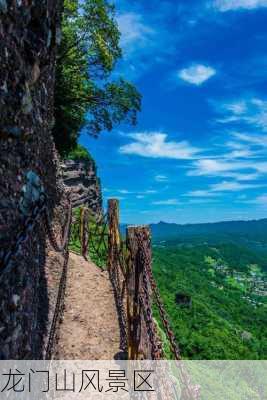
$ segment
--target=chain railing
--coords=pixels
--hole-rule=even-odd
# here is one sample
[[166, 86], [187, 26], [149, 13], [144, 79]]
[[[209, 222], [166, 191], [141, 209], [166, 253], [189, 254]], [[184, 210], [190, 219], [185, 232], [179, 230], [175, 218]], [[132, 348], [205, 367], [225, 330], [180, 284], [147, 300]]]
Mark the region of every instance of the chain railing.
[[113, 287], [117, 306], [121, 320], [121, 328], [124, 333], [123, 348], [125, 349], [128, 342], [128, 353], [130, 359], [159, 359], [164, 356], [152, 310], [153, 304], [158, 307], [160, 317], [168, 339], [174, 358], [180, 360], [180, 351], [175, 339], [161, 296], [152, 272], [151, 241], [149, 226], [133, 226], [127, 228], [126, 240], [122, 240], [122, 236], [119, 227], [119, 206], [117, 200], [111, 199], [108, 203], [108, 213], [95, 219], [87, 208], [81, 208], [72, 227], [71, 240], [80, 240], [80, 252], [86, 259], [90, 257], [97, 265], [108, 270]]
[[[164, 358], [163, 348], [155, 319], [153, 317], [153, 306], [157, 306], [163, 328], [169, 341], [171, 351], [175, 360], [180, 361], [181, 355], [158, 288], [152, 272], [151, 238], [149, 226], [131, 226], [126, 229], [126, 241], [122, 239], [119, 227], [119, 205], [117, 200], [111, 199], [108, 203], [108, 213], [96, 221], [85, 209], [80, 211], [80, 226], [81, 254], [86, 258], [90, 256], [98, 260], [97, 265], [104, 267], [100, 261], [104, 259], [105, 265], [108, 270], [114, 293], [121, 333], [121, 350], [127, 353], [128, 359], [137, 360], [148, 359], [159, 360]], [[197, 400], [200, 396], [195, 387], [191, 384], [190, 379], [183, 365], [179, 363], [179, 371], [184, 387], [184, 399]], [[100, 249], [104, 250], [101, 254]]]
[[120, 334], [120, 344], [121, 350], [125, 353], [127, 353], [128, 342], [127, 333], [127, 313], [126, 309], [127, 303], [127, 260], [126, 262], [127, 255], [127, 249], [123, 240], [122, 240], [119, 228], [119, 205], [118, 201], [114, 199], [110, 199], [108, 202], [108, 224], [109, 228], [108, 245], [108, 263], [107, 263], [109, 275], [113, 288], [116, 306], [119, 318]]
[[31, 215], [26, 218], [22, 229], [15, 238], [9, 249], [2, 251], [0, 262], [0, 281], [8, 272], [9, 274], [18, 261], [19, 257], [23, 254], [25, 244], [31, 240], [31, 235], [34, 229], [42, 223], [44, 224], [45, 231], [54, 250], [62, 254], [63, 256], [63, 265], [57, 295], [56, 303], [48, 338], [47, 345], [44, 356], [47, 359], [51, 358], [54, 346], [58, 323], [62, 315], [64, 306], [64, 299], [67, 276], [67, 269], [69, 253], [68, 249], [72, 216], [72, 205], [70, 195], [67, 193], [68, 207], [67, 218], [62, 236], [62, 241], [58, 243], [57, 237], [51, 225], [51, 219], [49, 213], [48, 201], [45, 194], [43, 192], [38, 200], [35, 204]]
[[[152, 272], [151, 240], [150, 229], [146, 226], [132, 226], [127, 228], [126, 240], [122, 240], [119, 227], [119, 208], [118, 201], [114, 199], [108, 200], [108, 213], [97, 218], [93, 217], [88, 208], [83, 207], [73, 211], [73, 204], [69, 196], [67, 218], [61, 242], [58, 243], [57, 236], [52, 228], [45, 195], [42, 195], [33, 210], [32, 215], [27, 218], [23, 230], [17, 235], [16, 240], [0, 259], [0, 280], [3, 273], [9, 271], [13, 259], [18, 257], [24, 243], [30, 239], [30, 234], [38, 222], [43, 221], [47, 235], [54, 250], [62, 254], [64, 259], [62, 272], [58, 289], [56, 304], [48, 340], [45, 356], [46, 360], [52, 358], [58, 324], [64, 311], [64, 299], [66, 286], [69, 249], [74, 247], [85, 259], [89, 258], [102, 268], [107, 267], [112, 285], [118, 314], [121, 333], [121, 350], [128, 354], [128, 358], [134, 360], [147, 359], [158, 360], [164, 357], [161, 343], [153, 315], [152, 306], [156, 305], [175, 360], [181, 360], [180, 350], [177, 344], [158, 288]], [[186, 373], [182, 367], [181, 374], [186, 387], [187, 399], [198, 399], [197, 395], [192, 394], [194, 390]]]
[[64, 309], [64, 303], [66, 288], [67, 281], [67, 277], [69, 254], [69, 243], [71, 230], [72, 214], [73, 206], [70, 197], [68, 199], [68, 204], [67, 219], [63, 234], [61, 243], [58, 243], [56, 235], [52, 227], [50, 222], [48, 213], [45, 213], [45, 217], [44, 219], [46, 232], [52, 246], [55, 251], [61, 253], [63, 257], [63, 266], [62, 270], [56, 299], [56, 303], [52, 321], [47, 343], [45, 354], [45, 359], [51, 359], [53, 356], [54, 349], [56, 341], [57, 330], [60, 322], [63, 317]]

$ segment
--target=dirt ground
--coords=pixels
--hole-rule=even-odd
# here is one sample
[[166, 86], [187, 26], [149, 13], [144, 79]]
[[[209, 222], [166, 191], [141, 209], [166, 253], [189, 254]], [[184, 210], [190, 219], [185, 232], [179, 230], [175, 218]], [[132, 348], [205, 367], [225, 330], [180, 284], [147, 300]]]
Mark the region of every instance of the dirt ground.
[[120, 351], [120, 333], [118, 320], [112, 287], [107, 272], [103, 271], [92, 263], [84, 260], [83, 257], [70, 253], [64, 317], [59, 329], [59, 338], [54, 358], [68, 360], [112, 360]]

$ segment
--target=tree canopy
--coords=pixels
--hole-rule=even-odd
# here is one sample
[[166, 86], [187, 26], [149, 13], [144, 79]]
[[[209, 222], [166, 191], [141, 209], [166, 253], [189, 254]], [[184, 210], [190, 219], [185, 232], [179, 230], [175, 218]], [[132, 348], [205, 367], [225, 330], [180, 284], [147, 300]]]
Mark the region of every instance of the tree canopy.
[[62, 155], [67, 154], [76, 146], [80, 130], [84, 129], [90, 134], [97, 137], [101, 131], [110, 130], [117, 124], [125, 121], [135, 125], [137, 118], [137, 114], [141, 107], [141, 97], [135, 86], [121, 77], [112, 80], [112, 74], [117, 62], [123, 54], [119, 44], [120, 34], [115, 18], [115, 8], [106, 0], [65, 0], [62, 24], [62, 39], [59, 51], [56, 73], [55, 96], [55, 124], [53, 132], [57, 148]]

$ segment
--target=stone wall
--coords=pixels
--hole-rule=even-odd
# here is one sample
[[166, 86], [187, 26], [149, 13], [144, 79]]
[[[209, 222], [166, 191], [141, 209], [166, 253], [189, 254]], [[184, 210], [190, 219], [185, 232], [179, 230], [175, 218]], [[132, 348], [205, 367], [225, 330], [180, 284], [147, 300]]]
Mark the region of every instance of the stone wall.
[[42, 190], [46, 193], [51, 216], [61, 194], [56, 185], [57, 161], [50, 132], [53, 124], [53, 96], [56, 47], [60, 40], [60, 22], [61, 0], [0, 0], [0, 170], [0, 325], [0, 359], [36, 358], [40, 357], [49, 305], [44, 268], [46, 257], [45, 233], [41, 224], [34, 228], [28, 240], [20, 246], [18, 257], [12, 258], [7, 270], [3, 259], [15, 246], [18, 234], [22, 231], [26, 221], [40, 197]]
[[78, 204], [85, 204], [92, 212], [96, 216], [100, 216], [103, 214], [102, 201], [102, 196], [100, 180], [97, 175], [96, 167], [94, 161], [72, 160], [66, 160], [61, 166], [63, 182], [67, 189], [71, 191], [73, 201]]

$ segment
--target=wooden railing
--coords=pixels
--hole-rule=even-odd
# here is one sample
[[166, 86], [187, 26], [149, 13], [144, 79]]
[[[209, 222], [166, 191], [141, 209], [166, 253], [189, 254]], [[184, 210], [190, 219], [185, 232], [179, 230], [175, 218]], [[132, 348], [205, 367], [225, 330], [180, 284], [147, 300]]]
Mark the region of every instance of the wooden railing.
[[[128, 360], [159, 360], [165, 358], [156, 322], [153, 317], [152, 306], [156, 306], [161, 320], [161, 324], [169, 341], [169, 347], [175, 360], [181, 360], [179, 349], [177, 345], [155, 280], [152, 271], [152, 257], [151, 234], [149, 226], [128, 226], [124, 238], [120, 231], [119, 216], [119, 201], [111, 198], [108, 202], [108, 209], [107, 214], [93, 223], [95, 229], [90, 229], [90, 221], [92, 217], [87, 209], [82, 208], [80, 212], [80, 227], [79, 232], [81, 243], [81, 253], [86, 259], [92, 250], [97, 255], [96, 247], [106, 249], [106, 265], [114, 291], [114, 295], [118, 313], [121, 336], [121, 350], [125, 351]], [[199, 400], [199, 390], [191, 384], [189, 374], [180, 362], [178, 366], [184, 388], [184, 400]], [[167, 396], [165, 391], [162, 398], [172, 399], [174, 396]], [[97, 230], [98, 247], [95, 243], [95, 235]], [[164, 381], [161, 386], [164, 387]]]
[[[164, 357], [156, 323], [153, 317], [152, 305], [153, 299], [157, 300], [155, 293], [155, 283], [152, 272], [152, 264], [151, 235], [149, 226], [128, 226], [124, 238], [120, 231], [119, 214], [119, 201], [111, 198], [108, 202], [108, 210], [106, 215], [93, 224], [98, 226], [98, 244], [95, 243], [95, 232], [90, 227], [90, 214], [87, 209], [82, 208], [80, 214], [80, 229], [81, 253], [86, 259], [91, 251], [95, 254], [98, 248], [106, 249], [106, 265], [113, 286], [120, 324], [122, 340], [120, 345], [128, 354], [128, 359], [160, 359]], [[173, 334], [170, 330], [170, 324], [166, 320], [166, 314], [161, 301], [159, 315], [163, 316], [163, 327], [167, 329], [167, 336], [171, 336], [174, 345]], [[178, 348], [172, 346], [175, 358], [180, 358]]]

